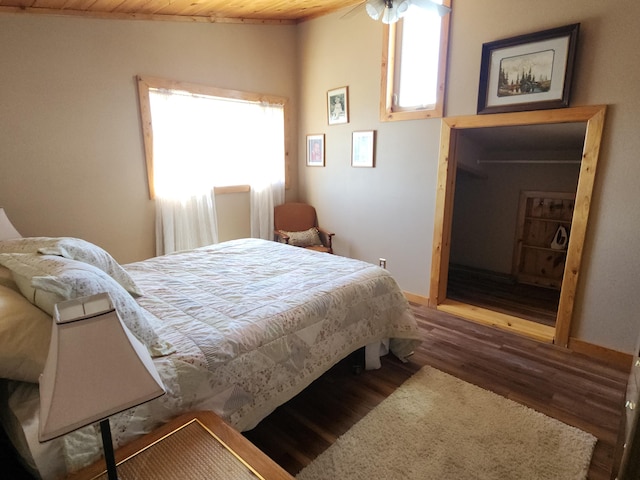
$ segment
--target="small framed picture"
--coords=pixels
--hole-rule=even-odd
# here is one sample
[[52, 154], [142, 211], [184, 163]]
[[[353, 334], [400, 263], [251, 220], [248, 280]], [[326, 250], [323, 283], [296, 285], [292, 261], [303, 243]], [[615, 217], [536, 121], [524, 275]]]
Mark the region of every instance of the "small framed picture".
[[483, 44], [482, 51], [477, 113], [499, 113], [568, 107], [579, 28], [580, 23]]
[[343, 87], [338, 88], [327, 91], [327, 106], [328, 124], [330, 125], [343, 124], [348, 123], [348, 87]]
[[325, 166], [325, 141], [324, 143], [325, 135], [323, 134], [312, 134], [306, 136], [307, 142], [306, 152], [307, 166]]
[[352, 154], [351, 165], [354, 167], [374, 167], [375, 147], [375, 130], [369, 130], [367, 131], [354, 131], [352, 135]]

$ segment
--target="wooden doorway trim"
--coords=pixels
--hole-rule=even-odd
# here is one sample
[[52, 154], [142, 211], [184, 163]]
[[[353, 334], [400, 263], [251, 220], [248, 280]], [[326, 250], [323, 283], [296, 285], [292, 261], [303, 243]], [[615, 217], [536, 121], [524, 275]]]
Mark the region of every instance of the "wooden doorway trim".
[[[436, 206], [430, 282], [429, 307], [453, 311], [459, 316], [484, 323], [491, 323], [504, 329], [516, 328], [526, 335], [548, 340], [565, 347], [568, 343], [584, 243], [606, 110], [605, 105], [525, 112], [451, 117], [442, 119], [436, 198]], [[456, 175], [456, 147], [458, 135], [464, 130], [490, 127], [564, 123], [586, 122], [586, 132], [576, 195], [576, 200], [571, 233], [567, 249], [567, 256], [555, 328], [551, 333], [535, 328], [535, 334], [527, 333], [526, 329], [518, 329], [517, 325], [527, 321], [512, 317], [513, 322], [508, 318], [496, 323], [489, 319], [492, 312], [450, 301], [446, 297], [453, 214], [453, 204]]]

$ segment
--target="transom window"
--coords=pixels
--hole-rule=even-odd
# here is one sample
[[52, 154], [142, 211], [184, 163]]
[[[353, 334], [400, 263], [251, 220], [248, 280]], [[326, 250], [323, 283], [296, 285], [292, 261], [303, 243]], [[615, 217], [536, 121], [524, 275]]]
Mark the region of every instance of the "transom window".
[[[387, 121], [442, 117], [444, 100], [447, 49], [450, 13], [441, 17], [435, 10], [421, 8], [412, 4], [399, 22], [386, 26], [383, 44], [383, 75], [380, 111], [381, 121]], [[445, 0], [438, 2], [450, 7], [451, 0]]]

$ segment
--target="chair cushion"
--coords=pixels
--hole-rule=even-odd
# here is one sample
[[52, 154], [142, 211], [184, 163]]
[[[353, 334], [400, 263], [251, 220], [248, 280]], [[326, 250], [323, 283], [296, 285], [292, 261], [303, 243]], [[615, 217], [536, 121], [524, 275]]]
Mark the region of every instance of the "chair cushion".
[[289, 236], [289, 244], [291, 245], [303, 247], [314, 246], [322, 246], [322, 242], [321, 242], [317, 228], [314, 227], [307, 230], [299, 232], [292, 232], [284, 231], [282, 232]]

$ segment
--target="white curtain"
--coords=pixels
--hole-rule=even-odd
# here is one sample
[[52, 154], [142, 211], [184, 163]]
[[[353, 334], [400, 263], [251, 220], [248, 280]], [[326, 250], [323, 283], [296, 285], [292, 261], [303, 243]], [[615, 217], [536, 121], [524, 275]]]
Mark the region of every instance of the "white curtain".
[[150, 94], [153, 129], [153, 161], [154, 187], [156, 199], [156, 254], [161, 255], [180, 250], [200, 247], [218, 242], [217, 220], [213, 190], [214, 171], [207, 127], [210, 115], [207, 108], [193, 96], [167, 91], [158, 91]]
[[284, 201], [284, 106], [233, 99], [191, 94], [180, 91], [150, 90], [150, 97], [153, 134], [153, 170], [157, 212], [157, 253], [162, 254], [218, 242], [214, 186], [239, 185], [249, 184], [251, 188], [251, 236], [273, 240], [273, 207]]
[[215, 196], [212, 191], [209, 195], [200, 195], [181, 200], [168, 199], [156, 197], [156, 251], [158, 255], [205, 246], [218, 242], [217, 221], [215, 206]]
[[250, 183], [251, 189], [250, 197], [251, 219], [251, 237], [273, 240], [274, 236], [273, 217], [274, 207], [284, 202], [285, 183], [284, 166], [285, 151], [284, 140], [284, 108], [280, 105], [262, 105], [260, 113], [255, 120], [262, 125], [256, 144], [260, 147], [254, 154], [253, 172]]

